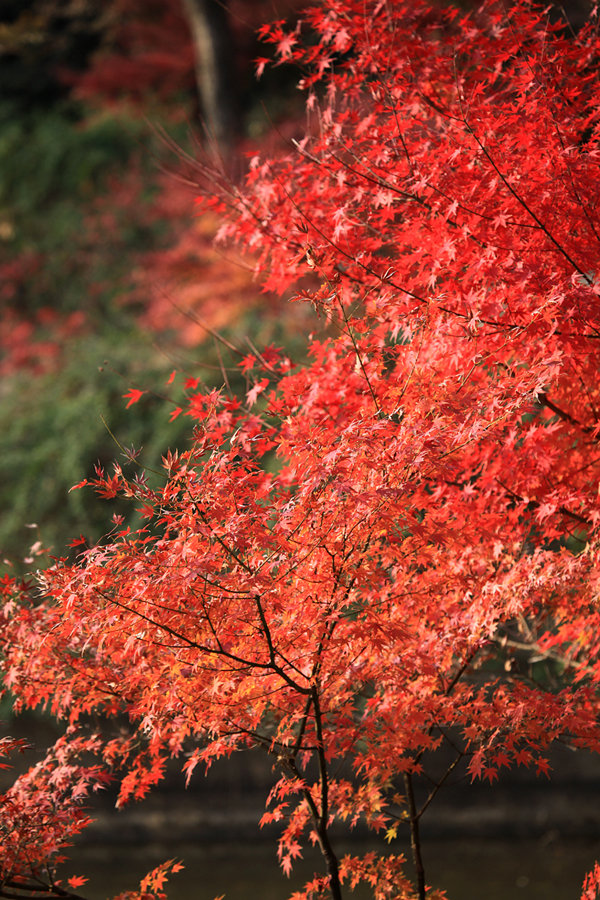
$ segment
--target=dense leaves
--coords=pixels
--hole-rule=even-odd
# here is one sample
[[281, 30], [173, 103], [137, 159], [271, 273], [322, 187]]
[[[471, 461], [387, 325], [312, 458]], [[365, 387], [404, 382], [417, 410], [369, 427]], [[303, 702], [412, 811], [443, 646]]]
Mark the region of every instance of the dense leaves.
[[[279, 58], [299, 65], [310, 118], [307, 134], [284, 159], [253, 161], [243, 190], [211, 171], [203, 202], [225, 218], [219, 236], [258, 256], [256, 271], [266, 288], [317, 308], [324, 333], [309, 340], [309, 362], [298, 366], [275, 346], [253, 352], [240, 363], [249, 383], [243, 396], [188, 383], [182, 409], [194, 423], [193, 447], [164, 457], [162, 482], [98, 470], [92, 484], [105, 497], [132, 497], [148, 522], [136, 533], [117, 527], [74, 565], [59, 563], [42, 578], [43, 597], [8, 602], [4, 626], [6, 682], [23, 706], [46, 703], [72, 726], [62, 747], [94, 750], [102, 772], [124, 767], [118, 802], [141, 798], [162, 777], [167, 757], [186, 753], [185, 771], [247, 746], [264, 746], [278, 771], [265, 820], [283, 821], [280, 861], [287, 872], [307, 839], [319, 843], [327, 869], [300, 896], [342, 895], [345, 889], [365, 881], [376, 898], [437, 896], [425, 887], [413, 780], [441, 747], [474, 777], [494, 782], [501, 767], [527, 765], [547, 773], [546, 750], [558, 738], [577, 748], [599, 751], [598, 421], [598, 44], [594, 21], [574, 38], [525, 3], [506, 10], [490, 4], [471, 15], [398, 2], [332, 0], [305, 13], [312, 40], [278, 23], [262, 31]], [[405, 821], [411, 830], [417, 884], [407, 881], [399, 855], [337, 858], [329, 831], [334, 819], [352, 828], [359, 821], [392, 838]], [[132, 735], [85, 737], [86, 716], [128, 717]], [[51, 789], [56, 747], [34, 779], [42, 798]], [[4, 872], [24, 864], [5, 850]], [[87, 787], [88, 771], [76, 771], [72, 784]], [[583, 895], [590, 896], [598, 877], [590, 874]]]

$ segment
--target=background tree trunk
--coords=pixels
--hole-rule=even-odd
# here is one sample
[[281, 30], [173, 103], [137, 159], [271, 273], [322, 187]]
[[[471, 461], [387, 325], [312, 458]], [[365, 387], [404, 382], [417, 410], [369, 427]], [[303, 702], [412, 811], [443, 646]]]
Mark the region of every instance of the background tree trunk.
[[235, 59], [232, 36], [226, 9], [216, 0], [183, 0], [183, 7], [188, 19], [195, 47], [196, 65], [196, 76], [203, 120], [209, 136], [222, 151], [227, 151], [239, 129], [238, 102], [238, 93], [235, 81]]

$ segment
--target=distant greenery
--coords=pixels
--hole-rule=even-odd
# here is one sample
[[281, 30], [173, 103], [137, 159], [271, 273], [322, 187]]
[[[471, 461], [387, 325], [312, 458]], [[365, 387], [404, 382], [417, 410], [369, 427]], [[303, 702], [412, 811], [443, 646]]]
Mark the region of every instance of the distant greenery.
[[14, 104], [6, 103], [0, 105], [0, 159], [2, 163], [2, 180], [0, 184], [0, 204], [14, 208], [20, 217], [44, 213], [45, 204], [70, 199], [75, 203], [88, 198], [93, 190], [99, 187], [108, 169], [126, 164], [140, 137], [142, 126], [140, 122], [107, 113], [84, 121], [76, 104], [63, 103], [46, 111], [26, 114]]
[[[132, 522], [132, 508], [101, 500], [88, 488], [68, 493], [72, 485], [93, 474], [95, 462], [109, 467], [114, 459], [125, 465], [123, 454], [115, 440], [127, 447], [143, 448], [139, 461], [154, 468], [169, 446], [184, 446], [189, 438], [190, 421], [182, 417], [169, 424], [169, 403], [148, 394], [128, 410], [122, 396], [131, 385], [161, 391], [164, 387], [170, 362], [155, 355], [149, 341], [132, 331], [119, 335], [113, 332], [72, 340], [66, 365], [60, 372], [33, 377], [21, 371], [6, 381], [0, 401], [0, 509], [0, 554], [18, 559], [26, 555], [27, 547], [38, 538], [57, 555], [63, 555], [66, 542], [82, 533], [90, 541], [95, 541], [109, 528], [113, 510], [124, 514]], [[35, 532], [25, 527], [30, 523], [38, 524]]]

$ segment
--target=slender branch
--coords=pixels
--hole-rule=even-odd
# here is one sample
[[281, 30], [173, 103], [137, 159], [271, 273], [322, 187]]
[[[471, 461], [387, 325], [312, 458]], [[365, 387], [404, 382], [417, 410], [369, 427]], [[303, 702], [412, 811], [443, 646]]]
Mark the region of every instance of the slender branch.
[[[557, 507], [556, 511], [588, 527], [592, 524], [590, 520], [562, 505]], [[496, 479], [497, 483], [514, 499], [519, 502], [524, 502], [524, 498], [502, 482], [500, 479]], [[533, 511], [539, 508], [541, 502], [534, 500], [530, 500], [528, 503], [528, 507]]]
[[338, 295], [337, 299], [343, 319], [345, 323], [358, 361], [362, 372], [373, 400], [377, 413], [381, 414], [381, 408], [377, 397], [372, 386], [371, 382], [363, 362], [362, 355], [359, 349], [351, 326], [342, 303]]
[[93, 589], [109, 602], [147, 622], [157, 628], [166, 632], [189, 646], [209, 655], [216, 656], [221, 656], [240, 664], [243, 668], [254, 669], [272, 670], [277, 674], [294, 690], [304, 695], [309, 695], [311, 689], [298, 684], [278, 665], [271, 660], [267, 663], [262, 663], [255, 660], [251, 660], [240, 657], [224, 649], [208, 616], [207, 621], [217, 643], [217, 648], [212, 648], [192, 640], [185, 635], [129, 606], [106, 594], [98, 588]]
[[421, 848], [419, 828], [419, 814], [416, 807], [411, 775], [405, 772], [404, 777], [405, 789], [409, 815], [411, 843], [411, 847], [417, 882], [417, 892], [419, 900], [425, 900], [425, 878], [424, 869], [421, 852]]
[[301, 721], [300, 722], [299, 732], [292, 751], [292, 755], [294, 759], [296, 758], [301, 748], [302, 748], [304, 736], [312, 703], [312, 693], [307, 696], [307, 697]]
[[329, 812], [328, 789], [328, 770], [324, 747], [322, 724], [322, 715], [320, 707], [318, 690], [315, 685], [312, 690], [312, 699], [315, 716], [315, 725], [317, 737], [317, 752], [321, 790], [321, 805], [320, 814], [316, 822], [321, 850], [325, 859], [329, 876], [329, 882], [333, 900], [341, 900], [342, 896], [338, 860], [330, 841], [328, 832]]
[[[52, 897], [68, 898], [68, 900], [85, 900], [87, 899], [74, 892], [65, 889], [56, 884], [35, 884], [17, 881], [11, 878], [0, 884], [0, 897], [10, 900], [28, 900], [30, 895], [38, 896], [41, 895]], [[13, 890], [6, 890], [6, 887]]]
[[454, 761], [450, 764], [441, 778], [435, 785], [430, 792], [420, 809], [416, 815], [417, 819], [420, 819], [435, 797], [443, 785], [465, 755], [462, 751], [458, 750], [458, 754]]
[[515, 199], [521, 206], [531, 217], [543, 233], [564, 257], [572, 267], [585, 281], [589, 285], [593, 284], [593, 280], [578, 264], [571, 256], [562, 244], [558, 241], [524, 199], [512, 186], [507, 178], [500, 169], [486, 147], [476, 134], [465, 116], [463, 120], [466, 129], [473, 138], [500, 179], [506, 188]]
[[[272, 639], [270, 628], [267, 622], [260, 597], [257, 593], [254, 597], [262, 627], [267, 643], [271, 663], [276, 672], [284, 677], [281, 669], [276, 662], [276, 655], [278, 655], [286, 664], [300, 675], [304, 677], [302, 671], [283, 655], [280, 650], [276, 652]], [[289, 685], [294, 687], [295, 683], [290, 680]]]
[[597, 669], [568, 656], [563, 656], [557, 653], [541, 648], [537, 642], [530, 643], [518, 641], [504, 636], [495, 639], [495, 641], [501, 648], [506, 646], [518, 650], [526, 651], [537, 656], [539, 661], [544, 660], [549, 660], [562, 665], [566, 668], [573, 668], [595, 677], [597, 677]]
[[318, 755], [321, 784], [321, 823], [325, 825], [327, 824], [329, 814], [328, 809], [328, 792], [327, 765], [325, 757], [322, 724], [322, 717], [319, 700], [319, 696], [317, 687], [313, 687], [312, 692], [312, 700], [315, 713], [315, 723], [317, 739]]
[[246, 563], [213, 529], [209, 520], [205, 513], [199, 508], [197, 503], [192, 498], [192, 503], [196, 512], [199, 517], [210, 530], [212, 536], [215, 540], [231, 557], [239, 565], [249, 574], [254, 574], [253, 568]]
[[568, 413], [559, 407], [548, 397], [546, 393], [538, 394], [538, 401], [544, 406], [551, 410], [561, 419], [579, 428], [586, 433], [592, 433], [595, 429], [580, 422]]

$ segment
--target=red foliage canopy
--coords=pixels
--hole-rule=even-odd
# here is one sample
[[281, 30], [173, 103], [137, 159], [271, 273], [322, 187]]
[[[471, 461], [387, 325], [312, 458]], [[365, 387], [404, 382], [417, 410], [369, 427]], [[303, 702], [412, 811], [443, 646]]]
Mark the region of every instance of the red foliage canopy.
[[[60, 563], [43, 577], [45, 600], [8, 606], [4, 627], [6, 681], [24, 706], [46, 702], [75, 729], [67, 744], [78, 750], [78, 723], [88, 712], [129, 715], [134, 736], [91, 741], [107, 767], [126, 766], [119, 802], [141, 797], [161, 778], [166, 758], [186, 751], [185, 771], [246, 746], [263, 746], [280, 772], [265, 819], [285, 820], [279, 855], [286, 872], [309, 834], [320, 845], [328, 870], [302, 896], [328, 888], [335, 899], [360, 880], [372, 885], [374, 897], [426, 897], [413, 780], [442, 745], [475, 776], [493, 782], [500, 768], [523, 764], [547, 771], [546, 750], [559, 737], [576, 747], [600, 751], [598, 563], [600, 401], [597, 372], [600, 308], [598, 297], [598, 41], [594, 21], [574, 39], [525, 2], [506, 11], [491, 4], [472, 14], [380, 0], [329, 0], [304, 14], [317, 38], [304, 44], [302, 26], [288, 34], [279, 23], [263, 30], [280, 57], [300, 65], [313, 124], [287, 158], [253, 162], [241, 192], [212, 173], [210, 205], [226, 217], [220, 235], [260, 255], [256, 271], [267, 287], [318, 308], [325, 334], [310, 340], [308, 363], [297, 366], [274, 347], [243, 360], [250, 381], [245, 399], [191, 388], [186, 410], [195, 423], [193, 448], [165, 459], [163, 484], [99, 472], [96, 487], [107, 495], [122, 492], [143, 503], [149, 524], [137, 534], [116, 531], [73, 566]], [[333, 819], [395, 834], [404, 819], [411, 828], [417, 875], [415, 887], [405, 878], [400, 855], [337, 856], [329, 838]], [[6, 879], [21, 863], [8, 849], [1, 860]], [[53, 787], [44, 767], [34, 781], [42, 796]]]

